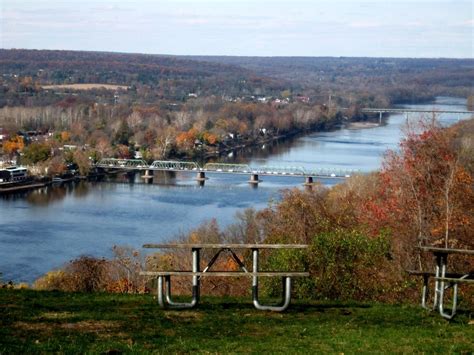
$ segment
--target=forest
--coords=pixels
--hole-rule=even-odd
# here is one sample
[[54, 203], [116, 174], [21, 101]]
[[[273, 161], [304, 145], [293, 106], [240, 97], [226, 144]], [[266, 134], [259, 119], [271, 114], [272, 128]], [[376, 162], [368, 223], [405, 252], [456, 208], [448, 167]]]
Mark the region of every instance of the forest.
[[[41, 105], [54, 102], [54, 98], [41, 91], [39, 86], [49, 84], [94, 83], [126, 85], [130, 87], [131, 103], [150, 103], [159, 100], [185, 101], [191, 92], [202, 97], [211, 95], [230, 98], [258, 96], [309, 96], [312, 102], [321, 104], [329, 102], [329, 95], [341, 105], [384, 106], [397, 103], [412, 103], [430, 99], [438, 95], [469, 97], [472, 93], [472, 83], [474, 79], [474, 59], [420, 59], [398, 58], [298, 57], [243, 57], [175, 56], [95, 52], [31, 50], [10, 50], [0, 49], [0, 66], [2, 73], [3, 96], [0, 106], [14, 106], [18, 104]], [[23, 78], [29, 78], [30, 84], [21, 85]]]

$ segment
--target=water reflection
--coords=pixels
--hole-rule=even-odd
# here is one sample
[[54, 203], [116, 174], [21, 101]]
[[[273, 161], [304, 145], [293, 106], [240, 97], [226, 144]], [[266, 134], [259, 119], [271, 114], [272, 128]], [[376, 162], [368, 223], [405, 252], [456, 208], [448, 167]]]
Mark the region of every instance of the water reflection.
[[23, 200], [32, 205], [43, 206], [47, 206], [60, 201], [67, 197], [68, 195], [72, 195], [75, 198], [85, 198], [91, 191], [91, 183], [84, 181], [80, 181], [78, 182], [68, 182], [47, 186], [37, 189], [13, 194], [1, 195], [1, 199], [6, 201]]

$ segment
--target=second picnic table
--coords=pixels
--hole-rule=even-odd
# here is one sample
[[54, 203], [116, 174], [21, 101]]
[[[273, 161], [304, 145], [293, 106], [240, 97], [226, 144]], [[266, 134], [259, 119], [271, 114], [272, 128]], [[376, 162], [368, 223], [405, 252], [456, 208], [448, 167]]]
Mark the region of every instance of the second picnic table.
[[[158, 302], [161, 307], [176, 308], [193, 308], [198, 304], [200, 296], [200, 279], [203, 277], [252, 277], [252, 297], [254, 306], [260, 310], [283, 311], [288, 308], [291, 298], [291, 278], [309, 276], [309, 272], [287, 271], [271, 271], [259, 272], [259, 251], [262, 249], [306, 249], [309, 245], [299, 244], [190, 244], [182, 244], [175, 243], [171, 244], [145, 244], [142, 248], [157, 249], [187, 249], [191, 251], [192, 257], [192, 271], [186, 271], [181, 270], [171, 271], [143, 271], [140, 275], [157, 277], [157, 292]], [[258, 291], [258, 283], [259, 277], [282, 277], [282, 291], [283, 297], [282, 302], [278, 305], [263, 305], [259, 302]], [[192, 276], [192, 298], [191, 302], [179, 303], [172, 300], [171, 295], [171, 276]], [[239, 266], [242, 271], [209, 271], [222, 252], [228, 252], [232, 258]], [[252, 266], [251, 271], [246, 267], [235, 251], [244, 249], [252, 250]], [[204, 249], [211, 249], [216, 251], [204, 269], [200, 271], [200, 252]]]
[[[434, 272], [430, 271], [408, 271], [410, 274], [423, 276], [423, 283], [421, 304], [423, 308], [430, 309], [427, 305], [427, 301], [429, 284], [429, 278], [433, 276], [435, 281], [434, 286], [433, 309], [437, 308], [441, 316], [447, 319], [451, 319], [455, 316], [457, 309], [458, 283], [474, 283], [474, 271], [470, 271], [459, 273], [448, 272], [447, 268], [448, 264], [448, 256], [455, 254], [474, 257], [474, 250], [444, 248], [428, 246], [422, 246], [418, 248], [422, 251], [433, 254], [435, 261], [435, 268]], [[450, 313], [446, 312], [444, 302], [445, 292], [448, 287], [453, 287], [452, 307]]]

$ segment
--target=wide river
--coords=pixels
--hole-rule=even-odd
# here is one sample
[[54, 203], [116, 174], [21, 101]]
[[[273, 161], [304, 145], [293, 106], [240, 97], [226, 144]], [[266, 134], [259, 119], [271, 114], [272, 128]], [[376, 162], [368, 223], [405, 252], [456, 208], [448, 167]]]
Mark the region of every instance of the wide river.
[[[2, 280], [7, 280], [31, 282], [39, 276], [81, 255], [112, 256], [111, 248], [115, 245], [139, 248], [145, 243], [166, 241], [195, 227], [207, 220], [215, 218], [222, 227], [233, 222], [235, 213], [249, 207], [261, 209], [267, 206], [270, 200], [278, 200], [282, 189], [301, 186], [303, 179], [292, 177], [262, 177], [263, 182], [253, 189], [247, 182], [250, 177], [238, 175], [209, 174], [204, 187], [199, 187], [194, 180], [195, 175], [183, 173], [172, 177], [159, 173], [152, 184], [144, 184], [138, 175], [132, 183], [125, 174], [107, 182], [68, 184], [48, 188], [17, 196], [0, 197], [0, 269]], [[366, 172], [379, 169], [386, 149], [397, 149], [406, 120], [405, 115], [393, 114], [383, 126], [367, 129], [342, 129], [329, 132], [319, 132], [285, 141], [251, 149], [229, 156], [224, 160], [250, 164], [252, 166], [300, 166], [310, 169], [330, 168], [335, 169], [351, 169]], [[432, 104], [405, 106], [414, 109], [439, 109], [466, 110], [466, 101], [462, 99], [440, 97]], [[443, 125], [450, 125], [468, 116], [445, 114], [438, 117]], [[324, 184], [330, 185], [338, 182], [334, 180], [325, 180]], [[408, 120], [416, 119], [417, 114], [410, 114]]]

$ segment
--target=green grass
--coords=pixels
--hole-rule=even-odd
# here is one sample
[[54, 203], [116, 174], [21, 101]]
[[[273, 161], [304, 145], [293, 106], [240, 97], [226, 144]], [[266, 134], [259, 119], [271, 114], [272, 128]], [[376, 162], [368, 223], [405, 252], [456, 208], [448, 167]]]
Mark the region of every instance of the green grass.
[[150, 295], [85, 294], [23, 290], [0, 290], [0, 353], [19, 353], [58, 352], [62, 353], [147, 352], [210, 352], [214, 353], [243, 352], [298, 352], [302, 353], [331, 352], [449, 352], [473, 353], [474, 349], [474, 312], [463, 311], [451, 322], [445, 321], [437, 313], [424, 311], [415, 305], [398, 305], [294, 301], [286, 313], [258, 312], [247, 299], [204, 298], [200, 306], [194, 310], [161, 310]]

